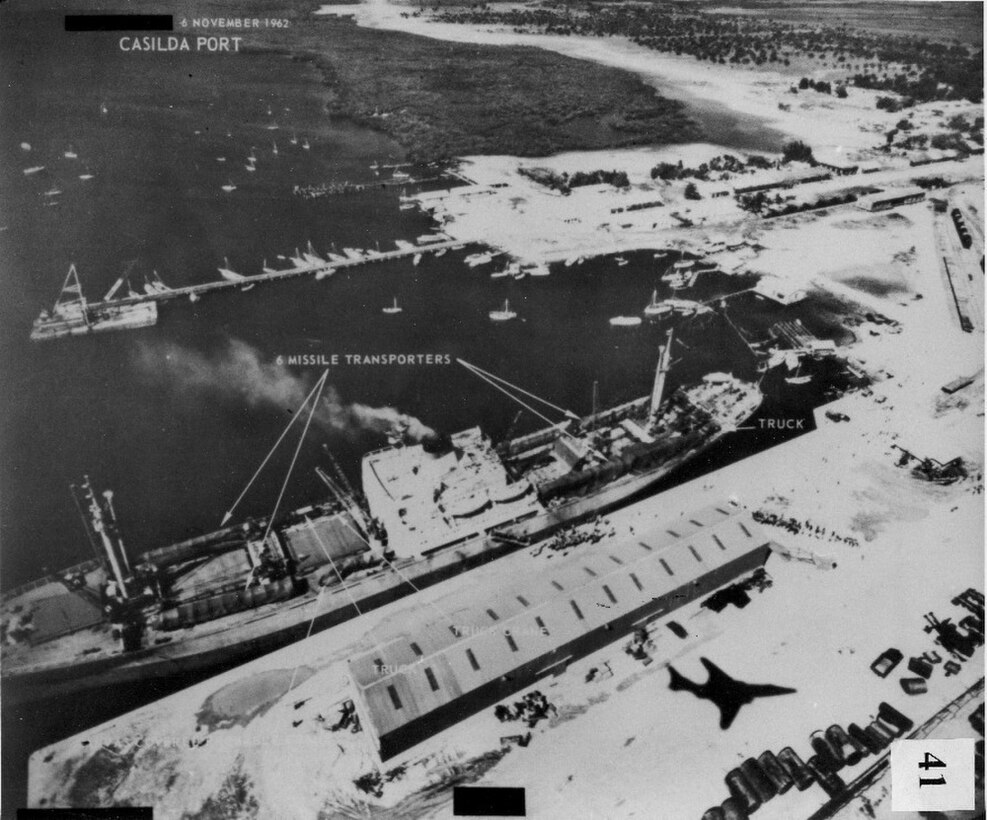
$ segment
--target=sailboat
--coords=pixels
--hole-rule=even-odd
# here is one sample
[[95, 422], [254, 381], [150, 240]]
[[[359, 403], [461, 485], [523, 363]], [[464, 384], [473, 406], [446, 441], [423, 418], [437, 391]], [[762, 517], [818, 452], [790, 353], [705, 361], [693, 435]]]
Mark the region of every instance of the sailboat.
[[808, 374], [800, 375], [801, 371], [801, 359], [799, 359], [794, 375], [785, 377], [785, 382], [794, 385], [800, 385], [808, 383], [812, 380], [812, 375]]
[[297, 145], [298, 143], [298, 139], [296, 134], [293, 134], [291, 138], [289, 139], [289, 143], [292, 145]]
[[273, 274], [278, 272], [274, 269], [268, 266], [265, 258], [262, 263], [262, 272], [265, 274]]
[[225, 256], [224, 259], [224, 265], [218, 269], [223, 278], [229, 281], [236, 282], [244, 281], [247, 277], [232, 270], [229, 265], [228, 260]]
[[276, 156], [278, 155], [278, 148], [276, 144], [276, 141], [272, 141], [272, 154]]
[[645, 316], [650, 317], [654, 317], [664, 315], [671, 312], [671, 307], [664, 303], [657, 300], [657, 289], [653, 290], [651, 299], [644, 309]]
[[108, 114], [108, 108], [105, 102], [103, 102], [100, 106], [100, 111], [102, 115], [104, 115]]
[[302, 148], [306, 150], [310, 150], [310, 145], [307, 139], [305, 139], [302, 144]]
[[251, 146], [250, 153], [247, 158], [248, 162], [252, 164], [256, 163], [257, 159], [255, 152], [255, 148]]
[[500, 322], [514, 319], [518, 314], [509, 308], [509, 301], [505, 300], [504, 304], [502, 309], [488, 312], [489, 317], [491, 320]]
[[326, 261], [316, 253], [311, 241], [308, 241], [306, 250], [302, 255], [303, 259], [313, 267], [317, 267], [325, 265]]
[[398, 301], [396, 297], [394, 297], [393, 304], [382, 309], [382, 312], [386, 314], [396, 314], [402, 312], [403, 309], [398, 305]]

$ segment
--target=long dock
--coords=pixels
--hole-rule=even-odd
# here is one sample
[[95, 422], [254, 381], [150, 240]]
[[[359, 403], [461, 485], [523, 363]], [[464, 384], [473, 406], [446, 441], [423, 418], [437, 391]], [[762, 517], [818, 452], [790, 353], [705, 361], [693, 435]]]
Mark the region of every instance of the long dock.
[[205, 294], [234, 289], [243, 289], [259, 284], [306, 276], [330, 275], [340, 270], [354, 268], [367, 264], [401, 259], [421, 254], [433, 253], [445, 249], [458, 249], [468, 244], [459, 240], [444, 240], [392, 251], [370, 251], [360, 258], [326, 262], [320, 265], [304, 266], [282, 269], [255, 275], [245, 275], [242, 280], [222, 280], [168, 289], [158, 292], [133, 295], [107, 301], [89, 303], [89, 308], [98, 309], [102, 307], [129, 305], [152, 302], [165, 302], [185, 297], [194, 298]]

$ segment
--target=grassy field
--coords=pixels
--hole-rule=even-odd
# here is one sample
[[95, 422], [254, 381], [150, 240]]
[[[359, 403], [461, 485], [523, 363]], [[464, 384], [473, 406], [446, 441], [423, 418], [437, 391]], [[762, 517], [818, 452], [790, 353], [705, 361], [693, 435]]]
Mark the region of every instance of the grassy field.
[[415, 158], [430, 160], [465, 154], [503, 153], [535, 157], [566, 150], [687, 141], [696, 137], [696, 127], [686, 118], [679, 103], [658, 97], [654, 90], [630, 74], [532, 48], [479, 46], [443, 42], [395, 32], [365, 30], [346, 20], [321, 23], [324, 39], [317, 60], [335, 97], [329, 111], [385, 132], [406, 146]]

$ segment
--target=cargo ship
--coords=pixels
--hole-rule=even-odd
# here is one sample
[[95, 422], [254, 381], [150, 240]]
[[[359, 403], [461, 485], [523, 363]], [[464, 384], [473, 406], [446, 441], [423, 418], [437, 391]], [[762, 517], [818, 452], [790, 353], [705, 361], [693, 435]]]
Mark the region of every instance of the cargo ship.
[[[496, 445], [478, 428], [411, 440], [408, 429], [393, 429], [389, 446], [363, 456], [361, 493], [355, 492], [330, 455], [331, 470], [316, 469], [329, 492], [328, 501], [265, 520], [252, 519], [173, 545], [143, 552], [132, 561], [116, 519], [111, 492], [97, 493], [88, 478], [74, 491], [98, 559], [4, 595], [0, 607], [0, 667], [5, 697], [17, 703], [191, 673], [203, 675], [254, 658], [553, 535], [559, 529], [588, 521], [637, 497], [743, 423], [762, 403], [759, 386], [724, 373], [713, 373], [663, 399], [673, 340], [670, 331], [661, 350], [651, 395], [581, 418], [566, 412], [563, 421]], [[467, 366], [496, 387], [496, 376]]]
[[157, 305], [155, 301], [114, 304], [110, 300], [123, 282], [122, 278], [117, 281], [102, 302], [96, 305], [90, 304], [84, 296], [75, 266], [71, 265], [60, 293], [51, 310], [44, 310], [33, 323], [30, 338], [34, 341], [44, 341], [67, 336], [114, 330], [141, 328], [154, 325], [158, 319]]

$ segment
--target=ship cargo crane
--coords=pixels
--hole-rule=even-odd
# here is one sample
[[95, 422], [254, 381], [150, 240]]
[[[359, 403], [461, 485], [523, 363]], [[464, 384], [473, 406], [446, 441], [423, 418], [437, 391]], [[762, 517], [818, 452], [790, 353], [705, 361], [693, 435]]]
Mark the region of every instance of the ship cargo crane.
[[669, 369], [673, 336], [673, 330], [669, 329], [666, 335], [666, 342], [659, 350], [659, 359], [651, 396], [649, 416], [649, 420], [652, 425], [657, 419], [660, 409], [666, 377]]

